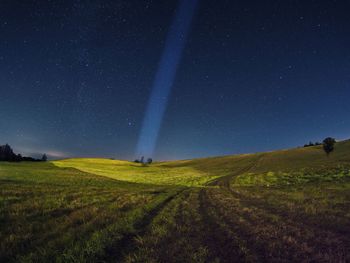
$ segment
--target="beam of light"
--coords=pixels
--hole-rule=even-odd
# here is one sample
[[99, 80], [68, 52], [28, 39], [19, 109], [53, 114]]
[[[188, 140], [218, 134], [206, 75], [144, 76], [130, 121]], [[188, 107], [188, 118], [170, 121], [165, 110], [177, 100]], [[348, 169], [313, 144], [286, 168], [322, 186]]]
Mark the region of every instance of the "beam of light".
[[155, 77], [151, 94], [147, 107], [137, 147], [137, 156], [152, 156], [154, 152], [159, 132], [168, 101], [168, 99], [182, 54], [190, 28], [192, 19], [194, 15], [198, 0], [180, 0], [179, 6], [166, 39], [165, 46]]

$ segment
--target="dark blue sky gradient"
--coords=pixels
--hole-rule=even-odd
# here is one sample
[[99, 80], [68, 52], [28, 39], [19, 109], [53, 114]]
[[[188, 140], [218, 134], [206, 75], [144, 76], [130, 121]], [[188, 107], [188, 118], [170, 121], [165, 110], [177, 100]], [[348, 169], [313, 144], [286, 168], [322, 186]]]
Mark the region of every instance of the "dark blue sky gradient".
[[[201, 0], [187, 40], [168, 103], [155, 152], [155, 159], [179, 159], [206, 156], [252, 152], [299, 146], [310, 140], [321, 140], [328, 135], [343, 139], [350, 137], [350, 18], [350, 5], [348, 1], [219, 1]], [[133, 159], [154, 78], [170, 27], [179, 1], [134, 1], [27, 1], [3, 0], [0, 4], [0, 143], [9, 143], [18, 152], [29, 154], [47, 152], [51, 157], [90, 156], [112, 157], [122, 159]]]

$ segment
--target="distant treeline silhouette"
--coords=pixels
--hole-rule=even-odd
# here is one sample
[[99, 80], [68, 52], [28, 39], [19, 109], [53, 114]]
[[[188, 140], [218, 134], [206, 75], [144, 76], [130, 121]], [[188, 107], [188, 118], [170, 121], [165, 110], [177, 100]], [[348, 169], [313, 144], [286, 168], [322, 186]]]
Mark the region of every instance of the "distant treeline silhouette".
[[309, 143], [304, 145], [303, 147], [308, 147], [322, 145], [322, 143], [318, 142], [313, 143], [313, 142], [310, 141]]
[[12, 149], [8, 144], [4, 145], [0, 145], [0, 161], [16, 162], [25, 161], [37, 162], [42, 161], [47, 161], [47, 157], [44, 153], [41, 159], [34, 159], [36, 158], [22, 156], [21, 154], [15, 154]]

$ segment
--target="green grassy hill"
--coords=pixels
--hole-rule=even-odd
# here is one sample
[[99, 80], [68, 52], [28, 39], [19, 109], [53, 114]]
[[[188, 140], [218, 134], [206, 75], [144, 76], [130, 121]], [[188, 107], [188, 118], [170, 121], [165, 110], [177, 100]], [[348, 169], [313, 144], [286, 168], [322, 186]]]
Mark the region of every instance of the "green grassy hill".
[[[194, 167], [200, 170], [209, 171], [214, 173], [223, 172], [230, 170], [239, 172], [240, 168], [248, 168], [253, 172], [266, 172], [271, 171], [275, 172], [280, 171], [294, 171], [300, 169], [327, 166], [341, 165], [349, 163], [350, 157], [350, 140], [339, 142], [335, 145], [335, 150], [328, 158], [320, 146], [306, 147], [262, 153], [237, 155], [230, 156], [199, 159], [190, 160], [185, 163], [188, 165]], [[170, 165], [178, 166], [178, 162], [171, 162]]]
[[[53, 164], [59, 167], [71, 167], [86, 172], [104, 176], [123, 181], [148, 184], [165, 185], [200, 186], [206, 185], [210, 182], [222, 181], [224, 176], [232, 179], [238, 175], [242, 178], [252, 178], [261, 179], [266, 178], [266, 184], [273, 178], [281, 183], [286, 180], [290, 183], [296, 183], [300, 180], [308, 180], [308, 173], [314, 173], [312, 180], [316, 179], [320, 180], [328, 178], [316, 176], [331, 170], [346, 170], [342, 169], [349, 164], [350, 158], [350, 141], [344, 141], [336, 144], [334, 153], [327, 157], [321, 146], [301, 148], [262, 153], [237, 155], [231, 156], [207, 158], [179, 161], [155, 163], [149, 166], [143, 166], [137, 163], [122, 161], [104, 159], [92, 158], [69, 159], [53, 162]], [[337, 173], [337, 177], [341, 176], [341, 173]]]
[[336, 143], [334, 152], [328, 157], [319, 146], [262, 153], [155, 163], [145, 167], [136, 163], [103, 159], [69, 159], [44, 163], [0, 163], [0, 262], [233, 262], [345, 262], [350, 260], [350, 140]]

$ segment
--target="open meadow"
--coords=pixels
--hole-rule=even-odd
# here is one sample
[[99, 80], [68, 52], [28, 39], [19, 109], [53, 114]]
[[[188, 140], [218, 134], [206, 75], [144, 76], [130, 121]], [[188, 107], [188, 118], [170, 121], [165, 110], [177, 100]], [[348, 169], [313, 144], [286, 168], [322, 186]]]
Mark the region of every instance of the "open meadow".
[[102, 159], [70, 159], [48, 162], [0, 163], [0, 262], [350, 262], [350, 140], [336, 143], [334, 152], [327, 157], [320, 146], [262, 153], [155, 163], [147, 166], [131, 162]]

